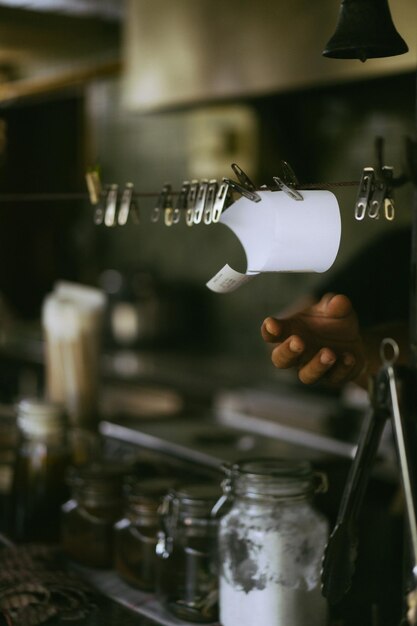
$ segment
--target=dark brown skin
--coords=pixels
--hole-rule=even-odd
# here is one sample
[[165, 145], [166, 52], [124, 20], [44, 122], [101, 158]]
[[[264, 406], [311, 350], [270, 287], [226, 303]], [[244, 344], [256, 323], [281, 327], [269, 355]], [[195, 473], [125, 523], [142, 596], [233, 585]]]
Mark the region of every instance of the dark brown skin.
[[289, 317], [281, 319], [269, 317], [264, 320], [260, 331], [264, 341], [271, 344], [276, 344], [271, 353], [272, 362], [278, 369], [297, 368], [300, 381], [306, 384], [321, 382], [331, 386], [338, 386], [352, 380], [365, 387], [367, 386], [369, 375], [375, 373], [380, 365], [379, 358], [379, 343], [384, 336], [393, 336], [400, 344], [401, 361], [405, 361], [407, 353], [407, 343], [404, 328], [396, 326], [385, 327], [366, 334], [361, 334], [358, 319], [350, 301], [345, 295], [328, 293], [323, 296], [320, 301], [309, 305]]

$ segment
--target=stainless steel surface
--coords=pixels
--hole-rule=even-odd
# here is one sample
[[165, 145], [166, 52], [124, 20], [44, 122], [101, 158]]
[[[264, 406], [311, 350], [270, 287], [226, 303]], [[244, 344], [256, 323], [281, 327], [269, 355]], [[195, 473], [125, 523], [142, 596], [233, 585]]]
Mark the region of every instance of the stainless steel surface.
[[349, 459], [354, 457], [357, 449], [356, 444], [345, 441], [341, 441], [326, 435], [296, 428], [282, 423], [278, 420], [268, 420], [231, 409], [225, 409], [219, 417], [219, 421], [230, 427], [240, 428], [264, 437], [286, 442], [289, 444], [293, 444], [332, 455], [338, 456]]
[[254, 434], [242, 429], [227, 428], [218, 424], [212, 419], [202, 419], [198, 417], [187, 416], [162, 423], [145, 423], [105, 421], [100, 422], [100, 431], [103, 435], [156, 451], [201, 465], [219, 469], [224, 462], [231, 462], [239, 459], [266, 456], [315, 460], [322, 460], [329, 456], [305, 446], [278, 440], [273, 438]]

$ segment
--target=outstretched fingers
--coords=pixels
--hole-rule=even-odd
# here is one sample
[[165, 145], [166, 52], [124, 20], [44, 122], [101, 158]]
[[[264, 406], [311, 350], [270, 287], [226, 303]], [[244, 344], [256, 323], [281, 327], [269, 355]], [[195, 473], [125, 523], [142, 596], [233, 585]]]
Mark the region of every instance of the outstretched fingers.
[[291, 320], [287, 319], [277, 319], [273, 317], [267, 317], [262, 324], [261, 329], [261, 334], [264, 341], [268, 343], [275, 343], [283, 341], [289, 337], [294, 331], [293, 326]]
[[263, 321], [261, 328], [261, 333], [262, 337], [265, 342], [277, 342], [282, 332], [282, 323], [276, 319], [272, 317], [268, 317]]
[[309, 385], [316, 383], [323, 379], [328, 383], [336, 385], [352, 380], [357, 374], [357, 370], [358, 364], [353, 354], [347, 353], [337, 356], [333, 351], [328, 348], [323, 348], [309, 361], [299, 369], [298, 374], [300, 381]]
[[293, 335], [277, 345], [273, 350], [271, 354], [271, 359], [276, 368], [282, 369], [286, 369], [294, 366], [298, 364], [300, 358], [301, 358], [305, 348], [304, 343], [300, 337]]
[[310, 385], [316, 383], [321, 379], [329, 372], [336, 362], [336, 356], [333, 351], [327, 348], [323, 348], [318, 352], [306, 363], [301, 366], [298, 372], [298, 376], [301, 382]]

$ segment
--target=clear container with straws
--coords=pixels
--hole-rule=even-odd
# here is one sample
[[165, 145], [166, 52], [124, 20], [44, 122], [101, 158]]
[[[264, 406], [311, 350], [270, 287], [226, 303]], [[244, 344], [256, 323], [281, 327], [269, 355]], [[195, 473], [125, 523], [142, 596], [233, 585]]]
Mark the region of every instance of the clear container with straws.
[[65, 405], [71, 427], [84, 428], [94, 428], [96, 424], [99, 375], [99, 352], [102, 321], [105, 304], [105, 296], [100, 290], [82, 285], [60, 281], [55, 287], [54, 291], [47, 296], [43, 304], [42, 319], [45, 343], [46, 387], [48, 397]]

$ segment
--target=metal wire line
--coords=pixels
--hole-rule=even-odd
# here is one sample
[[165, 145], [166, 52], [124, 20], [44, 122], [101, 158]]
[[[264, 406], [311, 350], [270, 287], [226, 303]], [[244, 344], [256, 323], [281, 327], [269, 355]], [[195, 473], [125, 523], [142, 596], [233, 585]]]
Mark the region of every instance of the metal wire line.
[[[35, 192], [31, 193], [0, 193], [0, 202], [27, 202], [50, 201], [77, 201], [84, 200], [89, 201], [89, 194], [86, 192]], [[314, 189], [323, 190], [341, 187], [357, 186], [360, 181], [342, 181], [338, 182], [314, 183], [298, 184], [296, 187], [303, 190]], [[133, 192], [132, 198], [142, 198], [157, 197], [160, 195], [160, 191], [156, 192]], [[180, 191], [174, 191], [169, 192], [173, 195], [179, 195]], [[257, 188], [257, 191], [262, 191], [268, 188]], [[105, 197], [105, 192], [102, 196]]]

